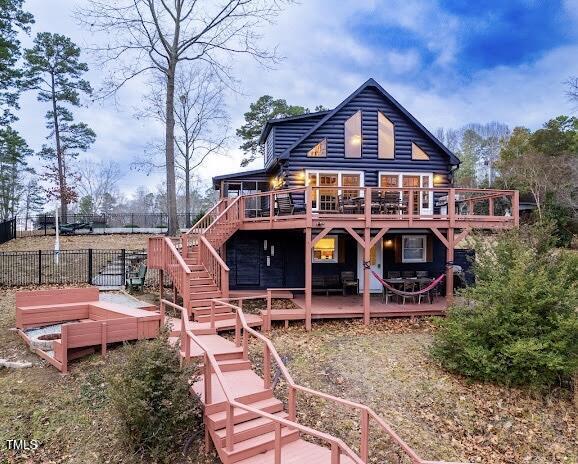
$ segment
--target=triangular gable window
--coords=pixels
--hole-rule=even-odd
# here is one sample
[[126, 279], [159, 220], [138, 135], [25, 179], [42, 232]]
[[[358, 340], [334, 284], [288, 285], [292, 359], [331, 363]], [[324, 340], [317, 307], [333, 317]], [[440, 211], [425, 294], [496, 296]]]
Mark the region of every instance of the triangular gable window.
[[316, 145], [310, 150], [308, 151], [307, 156], [310, 157], [325, 157], [327, 154], [327, 140], [328, 139], [324, 138]]
[[412, 142], [412, 159], [415, 160], [428, 160], [430, 159], [426, 152], [416, 144]]

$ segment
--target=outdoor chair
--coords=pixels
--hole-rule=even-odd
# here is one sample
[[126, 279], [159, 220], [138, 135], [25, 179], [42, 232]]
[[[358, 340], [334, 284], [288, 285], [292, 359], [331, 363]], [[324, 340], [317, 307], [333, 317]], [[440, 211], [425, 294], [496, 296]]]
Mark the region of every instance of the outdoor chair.
[[304, 212], [304, 209], [295, 205], [293, 198], [291, 193], [281, 193], [275, 195], [276, 200], [276, 204], [277, 210], [279, 215], [292, 215], [296, 213], [300, 213]]
[[384, 213], [391, 214], [395, 214], [399, 213], [400, 207], [400, 201], [399, 194], [395, 192], [384, 192], [383, 197], [383, 207]]
[[126, 277], [125, 282], [125, 286], [128, 290], [132, 290], [133, 288], [140, 289], [141, 292], [144, 291], [144, 286], [147, 269], [147, 267], [143, 262], [139, 266], [137, 271], [128, 271]]
[[340, 212], [344, 214], [354, 214], [358, 212], [358, 204], [357, 204], [350, 198], [343, 195], [338, 196], [339, 209], [339, 213]]
[[383, 205], [382, 201], [383, 201], [381, 194], [379, 191], [372, 191], [371, 194], [371, 212], [374, 214], [378, 214], [382, 212], [383, 212]]
[[427, 278], [429, 276], [429, 272], [427, 271], [416, 271], [415, 273], [417, 278]]
[[401, 277], [401, 273], [398, 271], [388, 271], [387, 274], [387, 278], [390, 279], [399, 278]]
[[350, 271], [342, 271], [341, 274], [341, 281], [343, 288], [343, 295], [345, 296], [347, 292], [347, 289], [353, 289], [355, 294], [357, 294], [359, 290], [359, 279], [355, 279], [354, 272]]
[[404, 278], [411, 278], [416, 277], [416, 275], [415, 271], [402, 271], [401, 273], [401, 277]]

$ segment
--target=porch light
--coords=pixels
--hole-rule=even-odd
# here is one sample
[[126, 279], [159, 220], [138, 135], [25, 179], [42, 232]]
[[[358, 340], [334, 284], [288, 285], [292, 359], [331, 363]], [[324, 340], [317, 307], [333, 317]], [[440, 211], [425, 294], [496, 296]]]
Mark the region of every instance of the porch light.
[[284, 180], [282, 177], [276, 176], [278, 177], [273, 177], [270, 182], [271, 185], [273, 189], [278, 189], [282, 187], [284, 182]]
[[433, 182], [434, 186], [438, 185], [443, 184], [445, 179], [444, 175], [440, 174], [434, 174], [433, 178]]
[[393, 241], [390, 239], [386, 240], [385, 239], [384, 246], [388, 248], [393, 246]]

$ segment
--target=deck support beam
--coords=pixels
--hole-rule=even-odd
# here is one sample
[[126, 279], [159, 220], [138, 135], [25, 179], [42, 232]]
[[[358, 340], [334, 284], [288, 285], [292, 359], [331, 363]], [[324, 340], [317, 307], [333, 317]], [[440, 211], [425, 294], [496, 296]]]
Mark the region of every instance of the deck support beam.
[[307, 332], [311, 330], [312, 294], [312, 230], [310, 226], [305, 229], [306, 238], [305, 241], [305, 323]]
[[311, 243], [311, 247], [313, 247], [333, 229], [332, 227], [326, 227], [317, 235], [313, 238]]
[[371, 277], [369, 268], [365, 267], [365, 263], [370, 262], [371, 236], [371, 231], [369, 228], [365, 228], [364, 235], [364, 242], [363, 246], [364, 252], [364, 282], [363, 299], [364, 321], [364, 325], [369, 325], [370, 321], [370, 297]]
[[449, 306], [453, 303], [454, 274], [453, 266], [454, 256], [454, 249], [455, 245], [454, 238], [454, 228], [448, 228], [447, 233], [447, 239], [448, 245], [446, 249], [446, 300]]

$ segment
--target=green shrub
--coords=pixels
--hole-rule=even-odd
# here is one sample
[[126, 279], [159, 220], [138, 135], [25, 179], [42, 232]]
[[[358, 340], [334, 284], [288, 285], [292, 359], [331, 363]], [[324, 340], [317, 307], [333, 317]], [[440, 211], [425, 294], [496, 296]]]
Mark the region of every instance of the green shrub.
[[476, 379], [493, 381], [510, 385], [529, 385], [535, 387], [544, 387], [566, 382], [578, 369], [578, 254], [553, 248], [551, 227], [509, 231], [501, 234], [496, 241], [487, 242], [476, 241], [475, 285], [466, 289], [442, 321], [433, 346], [433, 354], [447, 369]]
[[161, 462], [167, 459], [171, 452], [181, 449], [187, 437], [200, 433], [202, 425], [201, 409], [198, 400], [189, 393], [189, 381], [196, 376], [196, 366], [181, 368], [176, 350], [169, 345], [166, 334], [154, 340], [140, 341], [125, 348], [128, 350], [126, 362], [121, 365], [112, 366], [107, 373], [109, 384], [109, 394], [112, 410], [119, 421], [119, 440], [136, 454], [146, 459]]

